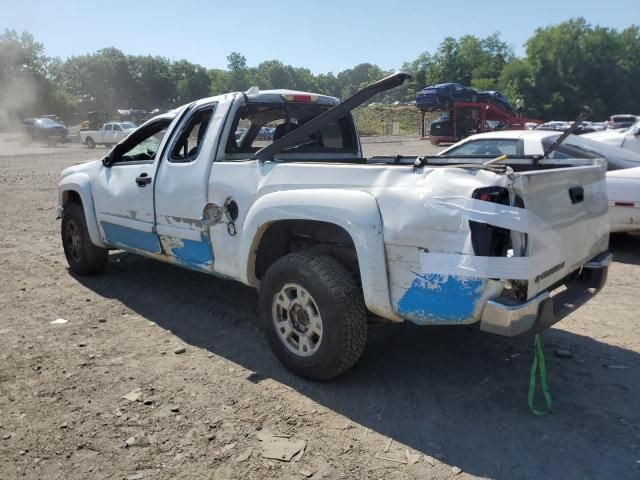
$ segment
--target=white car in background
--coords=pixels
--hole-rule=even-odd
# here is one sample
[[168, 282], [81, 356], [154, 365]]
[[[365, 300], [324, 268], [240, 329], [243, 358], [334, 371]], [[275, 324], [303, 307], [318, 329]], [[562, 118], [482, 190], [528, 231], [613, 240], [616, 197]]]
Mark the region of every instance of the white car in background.
[[603, 131], [585, 134], [584, 137], [589, 139], [625, 149], [631, 150], [640, 154], [640, 120], [630, 127], [621, 129], [610, 129]]
[[640, 167], [632, 168], [607, 172], [606, 178], [609, 201], [609, 214], [610, 230], [612, 233], [623, 232], [640, 232]]
[[[609, 208], [610, 231], [614, 233], [623, 232], [640, 232], [640, 154], [633, 151], [590, 139], [585, 135], [570, 135], [558, 148], [548, 156], [553, 159], [605, 157], [608, 162], [608, 171], [606, 177]], [[466, 138], [439, 153], [438, 156], [449, 156], [474, 158], [485, 157], [489, 160], [504, 155], [511, 157], [543, 155], [544, 151], [560, 136], [559, 132], [535, 130], [511, 130], [477, 134]]]
[[138, 127], [132, 122], [110, 122], [104, 124], [101, 130], [80, 130], [80, 136], [81, 142], [89, 148], [95, 148], [97, 144], [101, 144], [108, 148], [118, 143], [125, 138]]

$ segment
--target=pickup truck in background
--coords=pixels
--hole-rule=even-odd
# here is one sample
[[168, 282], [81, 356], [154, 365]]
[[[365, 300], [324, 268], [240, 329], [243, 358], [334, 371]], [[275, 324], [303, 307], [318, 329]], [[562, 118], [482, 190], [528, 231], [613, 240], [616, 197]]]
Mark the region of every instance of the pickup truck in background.
[[98, 130], [81, 130], [80, 133], [81, 142], [85, 144], [89, 148], [95, 148], [97, 144], [101, 144], [108, 148], [118, 143], [126, 137], [138, 127], [133, 122], [110, 122], [103, 125], [102, 129]]
[[[378, 93], [402, 84], [409, 76], [400, 72], [362, 89], [344, 102], [328, 96], [285, 90], [251, 90], [199, 100], [147, 121], [101, 159], [67, 168], [60, 174], [58, 203], [63, 247], [71, 272], [94, 275], [106, 269], [109, 249], [121, 249], [198, 271], [236, 280], [260, 290], [260, 313], [270, 347], [285, 366], [297, 374], [312, 379], [330, 379], [355, 365], [366, 344], [368, 317], [397, 322], [405, 320], [422, 325], [457, 325], [479, 323], [481, 330], [507, 336], [531, 334], [551, 326], [593, 297], [605, 283], [609, 261], [605, 159], [518, 157], [495, 160], [447, 157], [364, 157], [351, 111]], [[272, 142], [255, 143], [262, 127], [274, 127]]]

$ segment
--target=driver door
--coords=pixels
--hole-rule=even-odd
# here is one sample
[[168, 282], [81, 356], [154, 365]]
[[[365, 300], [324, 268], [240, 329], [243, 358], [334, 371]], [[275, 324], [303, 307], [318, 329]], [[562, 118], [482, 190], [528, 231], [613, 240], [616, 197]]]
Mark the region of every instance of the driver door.
[[155, 232], [154, 223], [153, 183], [158, 161], [159, 152], [171, 119], [162, 118], [141, 128], [115, 147], [107, 158], [110, 165], [102, 165], [92, 188], [95, 208], [100, 230], [106, 245], [143, 253], [160, 253], [161, 249], [158, 237]]

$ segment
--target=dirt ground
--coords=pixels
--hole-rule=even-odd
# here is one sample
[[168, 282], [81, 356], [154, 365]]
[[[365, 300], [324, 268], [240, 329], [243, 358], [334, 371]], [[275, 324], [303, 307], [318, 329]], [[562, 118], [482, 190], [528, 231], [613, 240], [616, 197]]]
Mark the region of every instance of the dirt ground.
[[[477, 328], [420, 328], [409, 325], [372, 326], [366, 351], [354, 369], [331, 383], [312, 383], [289, 374], [269, 351], [257, 321], [256, 292], [242, 285], [115, 251], [105, 275], [80, 278], [69, 273], [62, 250], [55, 208], [58, 173], [66, 166], [100, 156], [104, 149], [89, 150], [77, 144], [25, 149], [0, 142], [0, 479], [293, 479], [316, 478], [365, 479], [493, 478], [502, 479], [640, 479], [640, 237], [615, 238], [611, 246], [615, 256], [606, 289], [594, 300], [543, 335], [555, 414], [535, 418], [526, 407], [532, 353], [531, 339], [507, 339], [480, 332]], [[368, 153], [430, 153], [434, 149], [419, 139], [371, 138], [363, 140]], [[261, 457], [270, 433], [286, 435], [270, 441], [307, 446], [289, 462]], [[559, 358], [556, 349], [570, 350], [570, 358]]]

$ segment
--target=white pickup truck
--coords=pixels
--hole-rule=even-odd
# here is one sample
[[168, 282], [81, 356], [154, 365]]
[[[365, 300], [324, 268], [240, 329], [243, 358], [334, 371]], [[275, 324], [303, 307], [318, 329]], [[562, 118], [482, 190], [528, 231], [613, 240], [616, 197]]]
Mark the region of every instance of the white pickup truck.
[[[508, 336], [537, 332], [550, 326], [592, 298], [604, 284], [609, 264], [605, 159], [550, 159], [522, 156], [484, 165], [480, 160], [437, 157], [363, 157], [351, 110], [377, 93], [401, 84], [409, 76], [398, 73], [367, 87], [342, 103], [333, 97], [285, 90], [258, 91], [255, 87], [245, 93], [232, 93], [193, 102], [173, 112], [151, 119], [114, 148], [104, 159], [64, 169], [59, 182], [59, 212], [64, 250], [72, 272], [91, 275], [105, 270], [109, 249], [122, 249], [183, 267], [236, 280], [260, 290], [260, 310], [269, 343], [279, 359], [293, 372], [311, 379], [330, 379], [354, 365], [365, 347], [368, 318], [382, 318], [392, 322], [408, 321], [422, 325], [455, 325], [479, 323], [482, 330]], [[263, 126], [275, 127], [273, 140], [255, 140]]]
[[102, 129], [98, 130], [80, 130], [80, 136], [81, 142], [85, 144], [88, 148], [95, 148], [97, 144], [101, 144], [108, 148], [120, 142], [137, 128], [135, 124], [131, 122], [110, 122], [103, 125]]

